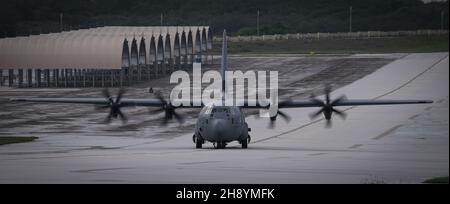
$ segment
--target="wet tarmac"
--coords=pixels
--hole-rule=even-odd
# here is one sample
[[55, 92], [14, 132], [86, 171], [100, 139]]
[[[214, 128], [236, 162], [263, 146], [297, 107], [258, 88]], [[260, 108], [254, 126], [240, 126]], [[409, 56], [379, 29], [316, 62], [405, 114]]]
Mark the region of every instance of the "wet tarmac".
[[[412, 99], [426, 99], [435, 100], [435, 104], [373, 107], [349, 107], [344, 109], [348, 115], [345, 121], [335, 118], [332, 129], [325, 129], [323, 119], [310, 120], [308, 114], [316, 110], [308, 108], [290, 109], [288, 113], [294, 118], [288, 125], [280, 120], [274, 130], [267, 129], [268, 121], [251, 116], [247, 117], [253, 139], [248, 149], [241, 149], [237, 143], [231, 143], [225, 150], [215, 150], [211, 144], [206, 144], [204, 149], [196, 150], [191, 140], [197, 110], [179, 111], [188, 118], [185, 124], [172, 123], [167, 127], [160, 127], [161, 115], [148, 115], [148, 108], [129, 108], [125, 110], [130, 122], [123, 126], [119, 120], [109, 125], [101, 124], [107, 113], [96, 112], [92, 106], [80, 105], [47, 105], [32, 103], [12, 104], [4, 100], [11, 97], [34, 96], [65, 97], [100, 96], [100, 89], [21, 90], [0, 88], [0, 97], [3, 101], [0, 112], [0, 136], [39, 136], [36, 142], [0, 146], [0, 183], [418, 183], [431, 177], [448, 176], [449, 169], [448, 110], [449, 105], [448, 86], [448, 53], [426, 54], [394, 54], [308, 57], [303, 56], [251, 57], [235, 56], [230, 59], [230, 68], [245, 70], [278, 70], [280, 75], [281, 98], [307, 98], [311, 93], [322, 95], [324, 84], [330, 83], [336, 89], [331, 96], [346, 94], [349, 98]], [[126, 96], [136, 98], [153, 97], [147, 91], [148, 86], [167, 94], [171, 88], [168, 84], [168, 78], [161, 78], [129, 90]], [[204, 69], [219, 69], [217, 65]]]
[[[119, 120], [107, 126], [103, 123], [108, 111], [99, 111], [90, 105], [22, 103], [8, 103], [9, 98], [20, 97], [101, 97], [101, 89], [97, 88], [79, 89], [10, 89], [2, 87], [0, 91], [0, 101], [5, 102], [0, 113], [0, 136], [31, 136], [46, 137], [54, 135], [75, 136], [102, 136], [152, 138], [169, 138], [178, 136], [193, 131], [199, 109], [178, 111], [186, 117], [186, 123], [181, 125], [175, 122], [166, 127], [161, 127], [161, 121], [163, 114], [149, 115], [149, 108], [141, 107], [134, 107], [126, 108], [125, 113], [129, 119], [128, 123], [124, 126]], [[248, 70], [260, 71], [279, 70], [279, 89], [280, 101], [284, 98], [308, 98], [311, 94], [322, 95], [325, 84], [329, 84], [336, 88], [346, 85], [373, 72], [384, 65], [403, 56], [399, 54], [394, 55], [354, 56], [300, 57], [291, 56], [287, 57], [232, 57], [229, 62], [230, 70], [240, 70], [244, 72]], [[136, 98], [155, 98], [153, 94], [148, 93], [148, 88], [152, 87], [155, 92], [160, 91], [167, 97], [174, 85], [169, 83], [169, 76], [133, 87], [128, 88], [125, 97]], [[219, 70], [220, 66], [218, 63], [220, 59], [216, 59], [216, 65], [201, 68], [203, 72], [210, 70]], [[247, 115], [255, 114], [255, 111], [247, 111]], [[111, 93], [118, 92], [112, 88]], [[203, 84], [204, 89], [208, 84]]]

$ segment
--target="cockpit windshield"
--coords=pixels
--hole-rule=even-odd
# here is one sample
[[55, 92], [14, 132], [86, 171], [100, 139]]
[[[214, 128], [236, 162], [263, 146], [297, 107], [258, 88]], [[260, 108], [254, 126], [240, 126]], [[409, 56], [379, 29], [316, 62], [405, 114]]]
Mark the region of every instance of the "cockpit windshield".
[[213, 109], [211, 111], [210, 117], [221, 118], [229, 118], [230, 116], [230, 108], [226, 107], [213, 107]]
[[228, 113], [228, 114], [230, 113], [230, 109], [225, 107], [214, 107], [212, 111], [212, 113]]

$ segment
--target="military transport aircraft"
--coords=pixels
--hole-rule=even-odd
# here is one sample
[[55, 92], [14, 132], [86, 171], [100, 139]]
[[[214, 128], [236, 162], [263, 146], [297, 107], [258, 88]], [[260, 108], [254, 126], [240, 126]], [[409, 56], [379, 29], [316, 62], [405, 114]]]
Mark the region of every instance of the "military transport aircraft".
[[[242, 108], [268, 108], [268, 106], [264, 106], [257, 104], [249, 107], [248, 102], [241, 106], [211, 105], [202, 103], [200, 112], [197, 121], [193, 138], [196, 148], [201, 148], [204, 143], [208, 141], [214, 144], [215, 148], [220, 149], [225, 148], [228, 142], [237, 141], [241, 144], [242, 148], [247, 148], [250, 138], [249, 133], [251, 130], [245, 120]], [[112, 97], [108, 90], [103, 91], [104, 98], [21, 98], [11, 99], [11, 101], [30, 102], [57, 103], [68, 103], [91, 104], [96, 105], [101, 108], [110, 110], [105, 122], [110, 122], [112, 118], [119, 118], [125, 122], [127, 118], [120, 109], [124, 107], [137, 106], [160, 107], [160, 109], [149, 112], [153, 114], [163, 111], [165, 113], [164, 124], [174, 117], [178, 122], [183, 123], [183, 117], [174, 111], [179, 108], [193, 108], [193, 106], [181, 106], [175, 107], [172, 102], [164, 99], [160, 94], [156, 94], [157, 99], [121, 99], [124, 93], [124, 89], [120, 90], [116, 98]], [[320, 100], [314, 97], [308, 100], [286, 100], [278, 103], [278, 109], [308, 107], [318, 107], [321, 109], [309, 116], [315, 118], [323, 114], [327, 122], [327, 127], [331, 126], [331, 120], [333, 113], [345, 118], [346, 114], [334, 108], [338, 106], [382, 105], [405, 104], [410, 104], [433, 103], [433, 101], [423, 100], [351, 100], [343, 96], [331, 101], [330, 97], [331, 87], [325, 88], [325, 100]], [[223, 75], [227, 67], [227, 44], [226, 31], [224, 31], [223, 36], [222, 57], [221, 70]], [[274, 117], [270, 117], [270, 127], [273, 127], [278, 115], [289, 122], [290, 117], [279, 109]], [[226, 77], [222, 76], [222, 92], [224, 92], [225, 78]]]

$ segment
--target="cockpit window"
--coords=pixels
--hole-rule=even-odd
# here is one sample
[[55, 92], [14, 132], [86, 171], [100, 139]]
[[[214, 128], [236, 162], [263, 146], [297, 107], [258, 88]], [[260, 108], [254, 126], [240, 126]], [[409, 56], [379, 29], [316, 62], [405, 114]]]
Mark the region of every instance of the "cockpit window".
[[218, 118], [230, 118], [230, 109], [225, 107], [214, 107], [211, 112], [210, 117], [213, 118], [213, 117]]
[[229, 108], [218, 107], [214, 107], [216, 108], [213, 108], [212, 113], [228, 113], [229, 115], [230, 111]]

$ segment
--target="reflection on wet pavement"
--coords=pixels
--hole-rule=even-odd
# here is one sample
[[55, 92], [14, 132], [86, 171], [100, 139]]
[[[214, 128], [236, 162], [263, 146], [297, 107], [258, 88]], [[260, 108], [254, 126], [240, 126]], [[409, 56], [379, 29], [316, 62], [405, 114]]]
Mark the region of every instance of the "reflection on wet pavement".
[[[15, 103], [10, 103], [7, 99], [17, 97], [101, 97], [101, 89], [88, 88], [84, 89], [16, 89], [0, 88], [0, 102], [2, 106], [0, 112], [0, 136], [36, 136], [40, 137], [59, 136], [104, 136], [170, 139], [193, 131], [199, 109], [179, 110], [186, 118], [186, 122], [181, 125], [174, 122], [165, 127], [160, 126], [163, 114], [148, 115], [149, 107], [133, 107], [123, 108], [129, 119], [128, 123], [124, 125], [119, 121], [114, 121], [110, 125], [102, 124], [108, 112], [97, 112], [92, 105], [62, 104]], [[262, 57], [231, 57], [229, 64], [230, 70], [259, 71], [278, 70], [279, 74], [280, 99], [287, 98], [306, 98], [313, 94], [321, 96], [324, 84], [330, 84], [336, 88], [346, 85], [373, 72], [384, 65], [403, 56], [401, 55], [377, 55], [362, 57], [358, 56], [336, 57], [331, 56], [323, 57], [278, 57], [274, 58]], [[154, 98], [153, 94], [148, 93], [148, 86], [160, 91], [167, 97], [174, 85], [169, 83], [169, 76], [128, 88], [125, 97], [140, 98]], [[220, 64], [204, 66], [202, 71], [219, 70]], [[246, 114], [254, 114], [254, 111], [246, 111]], [[203, 84], [204, 89], [208, 84]], [[116, 92], [117, 88], [111, 91]]]

